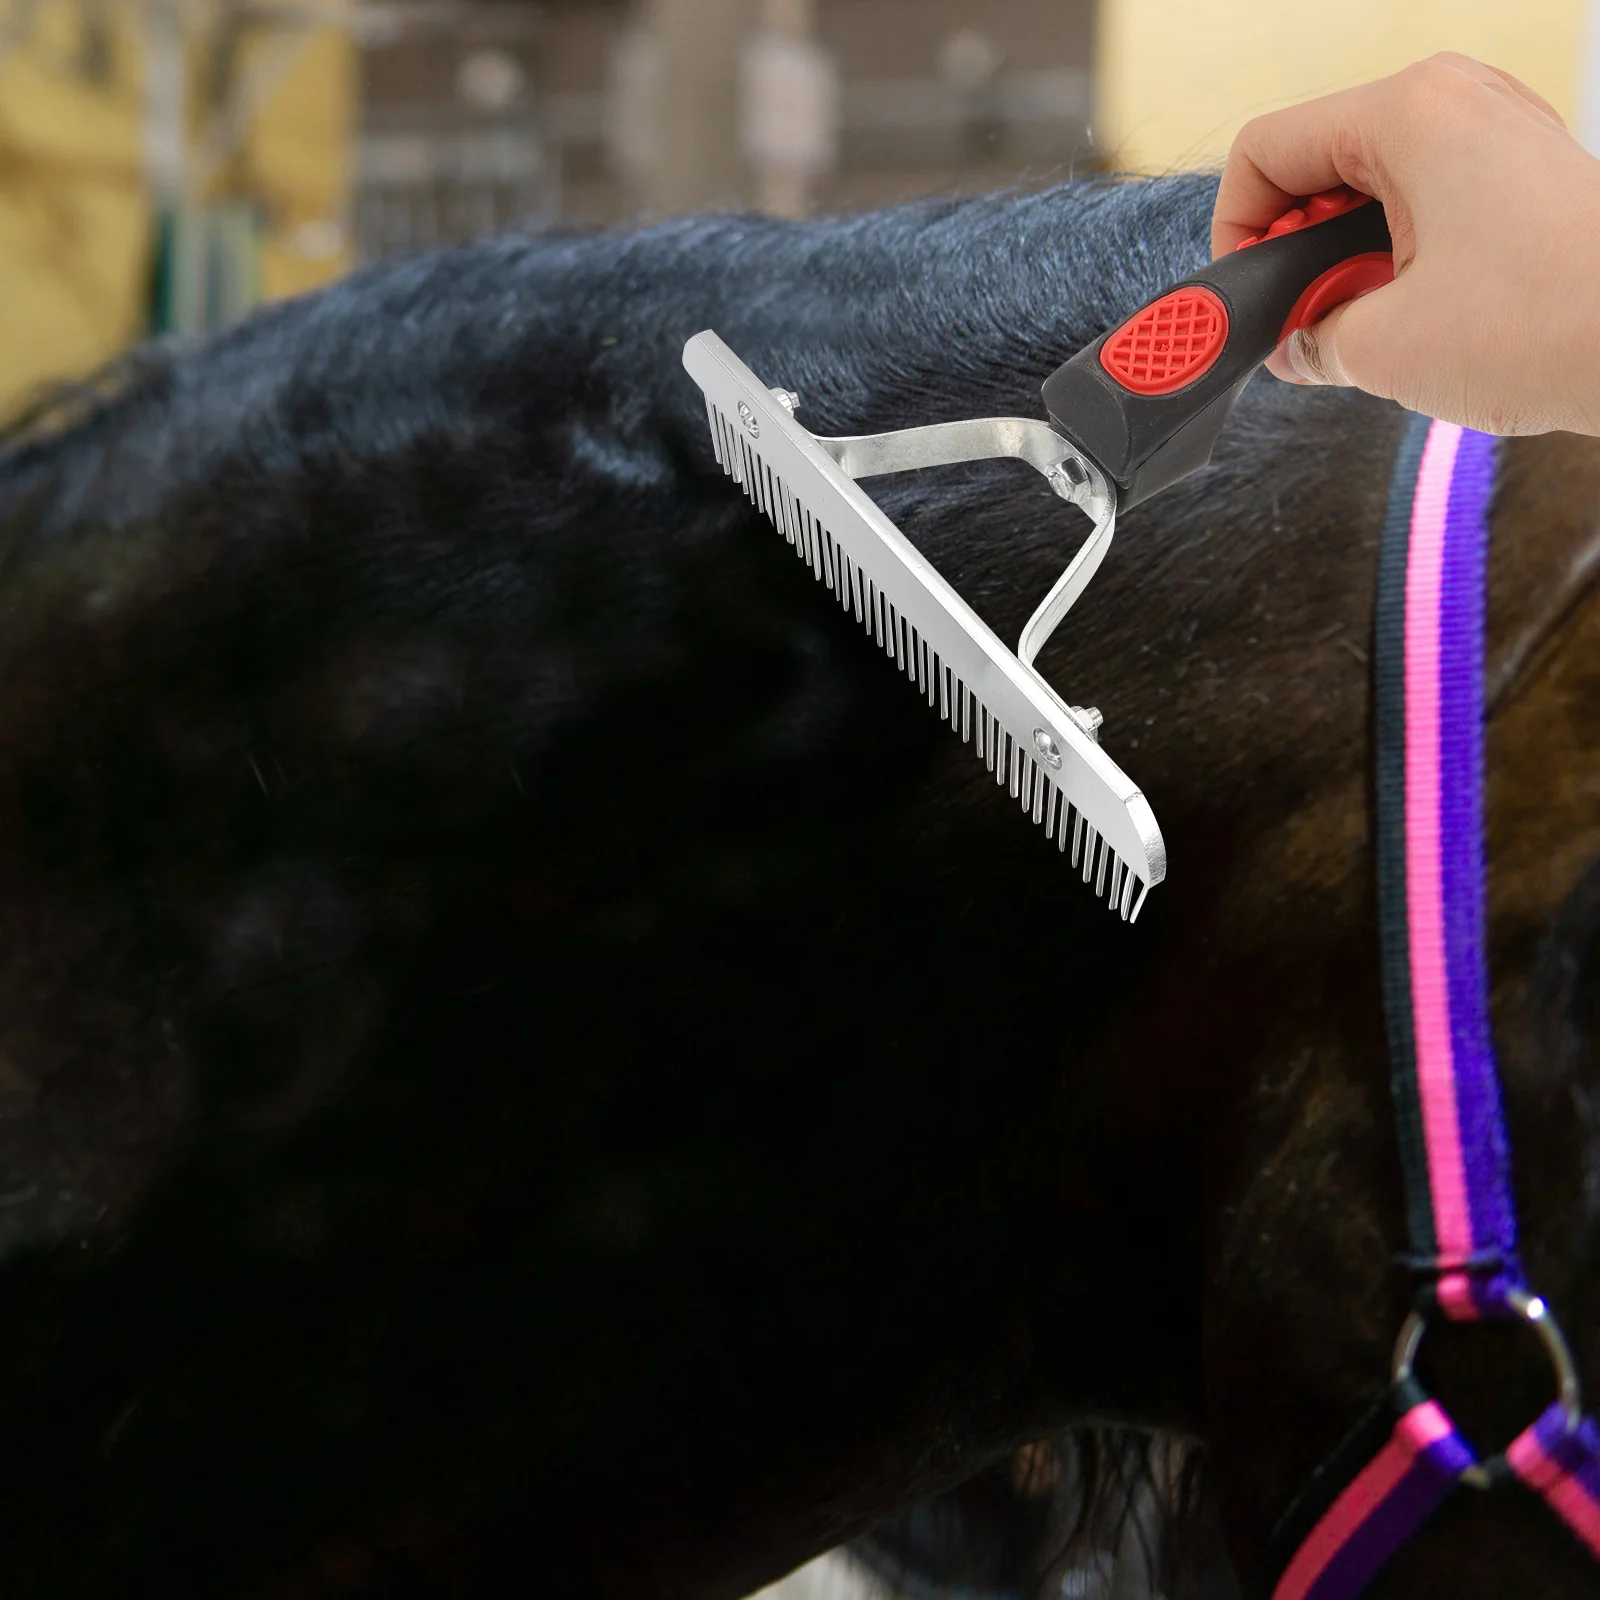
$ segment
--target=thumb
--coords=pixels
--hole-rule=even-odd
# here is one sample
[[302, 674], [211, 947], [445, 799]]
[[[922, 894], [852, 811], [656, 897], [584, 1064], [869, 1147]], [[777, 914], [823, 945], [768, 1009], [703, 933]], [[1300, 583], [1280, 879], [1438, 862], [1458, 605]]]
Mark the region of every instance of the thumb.
[[1319, 385], [1350, 386], [1354, 383], [1342, 358], [1340, 335], [1341, 325], [1355, 302], [1348, 301], [1330, 310], [1319, 322], [1297, 330], [1275, 352], [1269, 365], [1278, 375], [1303, 384]]

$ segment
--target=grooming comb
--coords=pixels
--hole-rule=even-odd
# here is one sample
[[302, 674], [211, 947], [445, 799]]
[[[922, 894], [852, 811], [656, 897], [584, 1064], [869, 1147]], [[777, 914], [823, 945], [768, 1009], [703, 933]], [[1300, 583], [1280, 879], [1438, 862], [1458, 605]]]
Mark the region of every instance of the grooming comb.
[[[1100, 712], [1067, 704], [1032, 665], [1039, 651], [1088, 584], [1108, 552], [1118, 513], [1205, 465], [1234, 402], [1260, 363], [1290, 333], [1392, 276], [1391, 243], [1381, 208], [1347, 189], [1305, 200], [1257, 238], [1177, 284], [1068, 360], [1042, 386], [1048, 419], [1004, 418], [949, 422], [871, 436], [822, 438], [797, 423], [798, 395], [763, 383], [713, 331], [694, 336], [684, 350], [684, 366], [703, 391], [717, 461], [950, 726], [1108, 905], [1125, 920], [1136, 919], [1150, 888], [1166, 876], [1166, 848], [1148, 800], [1100, 746]], [[1025, 461], [1092, 521], [1091, 531], [1009, 650], [857, 484], [858, 479], [1003, 456]]]

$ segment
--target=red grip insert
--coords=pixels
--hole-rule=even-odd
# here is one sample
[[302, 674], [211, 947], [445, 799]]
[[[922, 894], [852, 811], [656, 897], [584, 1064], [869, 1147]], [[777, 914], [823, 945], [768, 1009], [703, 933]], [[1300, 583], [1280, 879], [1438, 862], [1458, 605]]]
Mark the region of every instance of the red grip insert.
[[[1390, 252], [1371, 252], [1351, 258], [1323, 272], [1298, 298], [1278, 336], [1280, 344], [1295, 331], [1319, 320], [1337, 305], [1381, 287], [1393, 280], [1393, 258]], [[1371, 201], [1371, 197], [1342, 185], [1312, 196], [1276, 219], [1263, 235], [1248, 237], [1235, 248], [1241, 250], [1261, 242], [1263, 238], [1275, 238], [1334, 218]]]
[[1264, 238], [1274, 238], [1329, 220], [1370, 202], [1371, 197], [1343, 185], [1311, 196], [1302, 204], [1286, 211], [1272, 223], [1263, 235], [1252, 236], [1242, 241], [1236, 248], [1241, 250], [1258, 243]]
[[1225, 305], [1215, 293], [1198, 285], [1175, 290], [1146, 306], [1103, 342], [1099, 359], [1104, 370], [1123, 387], [1138, 395], [1166, 395], [1200, 378], [1218, 359], [1227, 341], [1228, 317]]
[[1317, 321], [1338, 304], [1358, 297], [1394, 281], [1393, 258], [1391, 252], [1370, 252], [1350, 258], [1330, 268], [1313, 281], [1295, 303], [1278, 336], [1280, 344], [1295, 331]]

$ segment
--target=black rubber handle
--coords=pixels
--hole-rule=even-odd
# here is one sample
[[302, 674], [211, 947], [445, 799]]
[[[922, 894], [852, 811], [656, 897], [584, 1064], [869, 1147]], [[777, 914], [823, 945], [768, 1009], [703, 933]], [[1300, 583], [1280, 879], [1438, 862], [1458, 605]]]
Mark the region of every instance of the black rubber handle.
[[1389, 269], [1380, 259], [1393, 250], [1382, 206], [1369, 200], [1324, 221], [1311, 222], [1237, 250], [1184, 279], [1058, 369], [1042, 387], [1052, 424], [1118, 483], [1121, 505], [1132, 505], [1207, 464], [1216, 438], [1247, 380], [1294, 325], [1307, 319], [1307, 303], [1320, 315], [1351, 293], [1349, 282], [1372, 288], [1372, 276]]

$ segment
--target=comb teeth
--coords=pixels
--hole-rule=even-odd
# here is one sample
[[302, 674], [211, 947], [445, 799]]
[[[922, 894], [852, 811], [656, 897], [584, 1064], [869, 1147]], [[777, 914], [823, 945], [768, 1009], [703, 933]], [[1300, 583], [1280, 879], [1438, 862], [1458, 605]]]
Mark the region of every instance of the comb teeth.
[[1071, 841], [1071, 865], [1082, 865], [1082, 880], [1125, 921], [1136, 921], [1150, 887], [1104, 840], [1044, 769], [867, 576], [851, 560], [843, 547], [771, 468], [741, 428], [708, 398], [707, 413], [717, 462], [776, 527], [798, 556], [907, 676], [938, 715], [965, 744], [970, 742], [985, 767], [1065, 854]]

